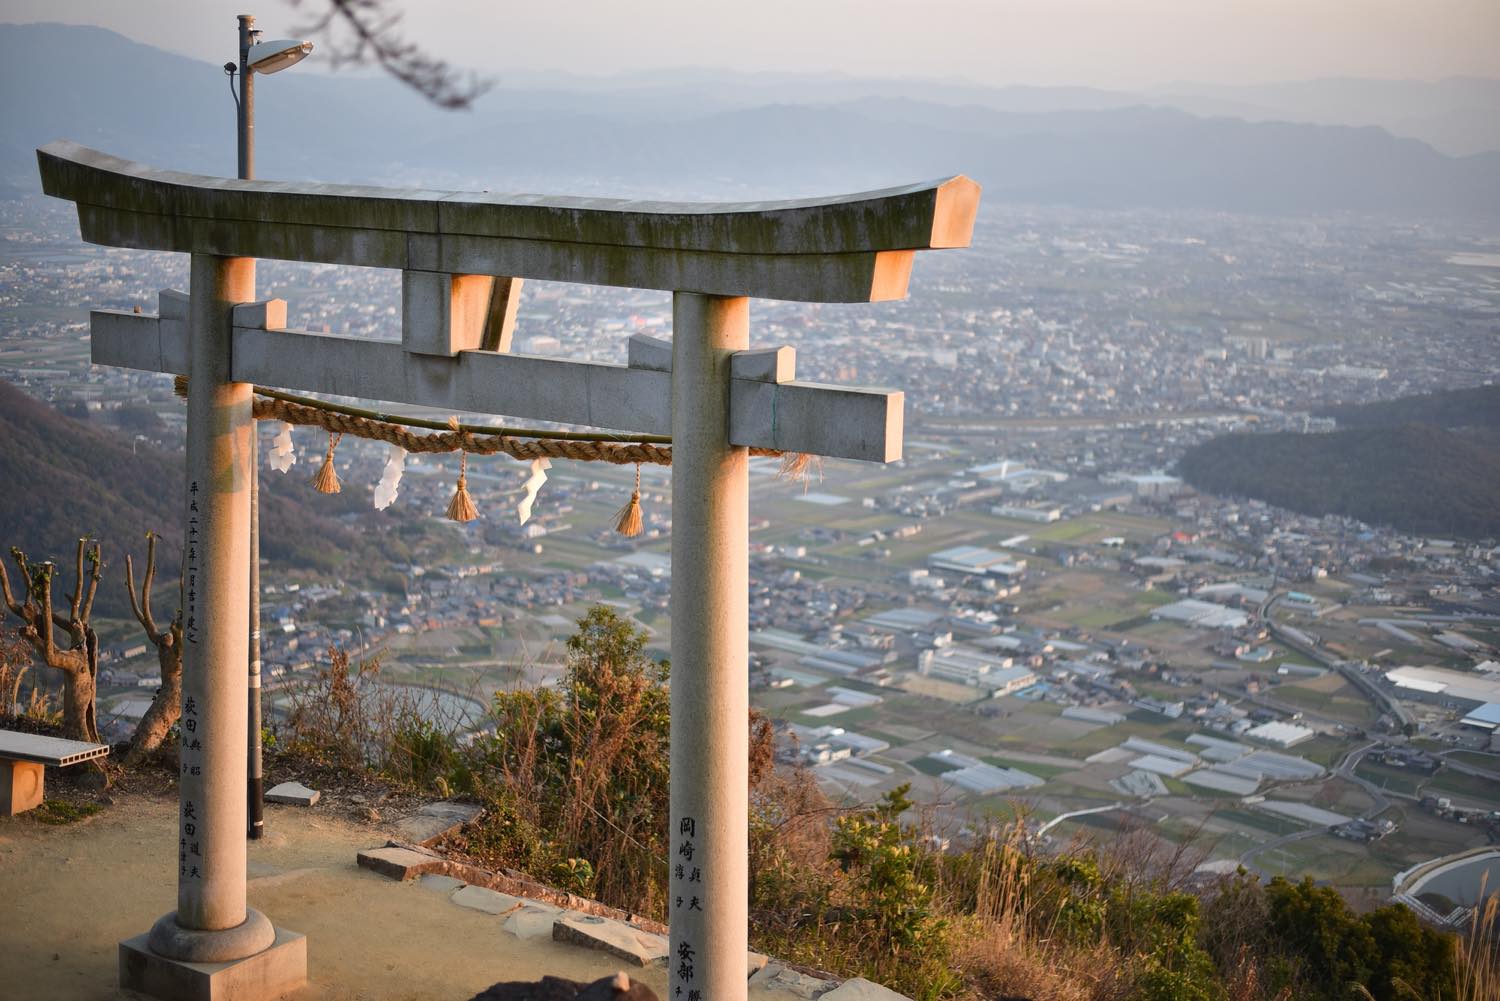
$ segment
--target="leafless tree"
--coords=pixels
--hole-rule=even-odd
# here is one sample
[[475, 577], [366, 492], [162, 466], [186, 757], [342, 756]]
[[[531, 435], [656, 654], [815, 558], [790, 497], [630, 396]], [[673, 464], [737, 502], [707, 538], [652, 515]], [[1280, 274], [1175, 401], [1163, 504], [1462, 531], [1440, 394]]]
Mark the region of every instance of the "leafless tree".
[[[299, 33], [323, 36], [333, 40], [326, 42], [334, 66], [376, 64], [438, 106], [449, 109], [467, 109], [480, 96], [493, 86], [493, 81], [480, 77], [472, 71], [461, 70], [428, 54], [415, 44], [405, 40], [399, 30], [402, 13], [392, 10], [386, 0], [321, 0], [322, 11], [313, 22], [298, 29]], [[289, 0], [294, 6], [301, 7], [304, 0]]]
[[181, 606], [165, 629], [159, 628], [152, 612], [151, 594], [156, 572], [156, 533], [147, 534], [148, 541], [144, 576], [138, 593], [134, 574], [132, 558], [127, 554], [125, 575], [132, 611], [156, 650], [160, 670], [161, 684], [149, 707], [132, 735], [124, 764], [134, 766], [158, 748], [180, 715], [183, 653], [183, 614]]
[[[20, 571], [24, 589], [21, 602], [15, 599], [4, 565], [0, 562], [0, 591], [6, 607], [23, 623], [17, 632], [44, 664], [62, 672], [64, 680], [63, 709], [63, 736], [98, 743], [96, 700], [99, 649], [98, 638], [90, 623], [92, 608], [103, 569], [99, 544], [86, 538], [78, 540], [74, 591], [68, 600], [67, 615], [54, 610], [52, 588], [55, 566], [50, 562], [35, 564], [17, 547], [10, 552]], [[67, 634], [67, 646], [59, 645], [55, 634], [58, 628]]]

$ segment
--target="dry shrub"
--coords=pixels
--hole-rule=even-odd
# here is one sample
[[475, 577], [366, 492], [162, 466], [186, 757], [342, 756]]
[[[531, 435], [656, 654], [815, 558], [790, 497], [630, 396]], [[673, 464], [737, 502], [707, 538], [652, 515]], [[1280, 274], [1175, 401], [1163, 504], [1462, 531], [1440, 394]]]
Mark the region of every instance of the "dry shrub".
[[349, 774], [364, 773], [370, 770], [399, 773], [404, 765], [409, 770], [410, 735], [423, 733], [440, 723], [429, 722], [417, 694], [407, 687], [378, 684], [380, 657], [378, 653], [352, 663], [348, 652], [332, 644], [327, 651], [328, 663], [311, 677], [294, 682], [285, 689], [288, 705], [285, 721], [278, 729], [280, 752], [311, 765]]
[[586, 889], [614, 906], [653, 916], [666, 914], [666, 831], [669, 809], [669, 667], [644, 655], [646, 636], [607, 608], [597, 605], [579, 623], [579, 632], [568, 641], [568, 672], [560, 689], [540, 688], [496, 693], [493, 700], [494, 734], [482, 737], [460, 755], [464, 790], [492, 806], [490, 829], [466, 832], [468, 850], [483, 859], [544, 874], [559, 867], [571, 874], [589, 872]]
[[32, 659], [30, 649], [11, 628], [0, 626], [0, 716], [19, 715], [22, 711], [19, 694], [22, 683], [30, 668]]
[[958, 960], [971, 989], [990, 999], [1014, 998], [1032, 1001], [1093, 1001], [1097, 996], [1085, 971], [1107, 971], [1114, 965], [1112, 955], [1080, 957], [1053, 934], [1052, 922], [1040, 913], [1039, 897], [1031, 891], [1033, 864], [1023, 818], [1010, 825], [990, 832], [967, 854], [979, 864], [973, 904], [973, 919], [967, 926]]

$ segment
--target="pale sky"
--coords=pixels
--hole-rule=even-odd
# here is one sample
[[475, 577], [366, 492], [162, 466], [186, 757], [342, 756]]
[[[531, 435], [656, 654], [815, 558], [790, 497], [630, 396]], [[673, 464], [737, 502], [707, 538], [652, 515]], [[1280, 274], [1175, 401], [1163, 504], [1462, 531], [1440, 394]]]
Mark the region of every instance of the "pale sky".
[[[710, 0], [392, 0], [392, 7], [405, 9], [405, 35], [435, 56], [496, 76], [510, 69], [559, 70], [590, 74], [686, 67], [903, 77], [958, 77], [984, 84], [1078, 85], [1133, 89], [1182, 80], [1210, 83], [1253, 83], [1335, 76], [1433, 79], [1457, 75], [1500, 77], [1500, 0], [744, 0], [734, 4]], [[321, 0], [303, 0], [300, 11], [284, 0], [264, 0], [251, 4], [219, 0], [0, 0], [0, 21], [55, 21], [98, 25], [182, 54], [217, 62], [233, 54], [235, 13], [255, 13], [269, 38], [287, 35], [323, 6]]]

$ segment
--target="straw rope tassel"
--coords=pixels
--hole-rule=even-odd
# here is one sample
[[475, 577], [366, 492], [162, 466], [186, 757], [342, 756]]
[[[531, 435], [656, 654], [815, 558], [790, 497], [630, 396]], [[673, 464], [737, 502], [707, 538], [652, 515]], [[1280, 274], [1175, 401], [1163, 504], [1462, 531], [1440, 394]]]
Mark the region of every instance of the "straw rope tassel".
[[[446, 516], [451, 520], [463, 523], [475, 520], [479, 515], [467, 488], [466, 475], [468, 451], [460, 446], [461, 459], [460, 470], [455, 493], [446, 510]], [[456, 417], [449, 420], [450, 426], [457, 432], [458, 422]]]
[[636, 537], [642, 532], [643, 520], [640, 502], [641, 491], [640, 486], [640, 464], [636, 463], [635, 486], [628, 502], [617, 513], [615, 528], [618, 533], [627, 537]]
[[330, 432], [328, 447], [322, 464], [313, 480], [313, 485], [317, 491], [327, 494], [335, 494], [341, 492], [341, 486], [334, 465], [334, 457], [335, 449], [343, 434]]
[[798, 452], [784, 452], [782, 456], [782, 462], [777, 474], [777, 479], [787, 479], [795, 481], [806, 481], [808, 474], [808, 470], [814, 457], [808, 453]]

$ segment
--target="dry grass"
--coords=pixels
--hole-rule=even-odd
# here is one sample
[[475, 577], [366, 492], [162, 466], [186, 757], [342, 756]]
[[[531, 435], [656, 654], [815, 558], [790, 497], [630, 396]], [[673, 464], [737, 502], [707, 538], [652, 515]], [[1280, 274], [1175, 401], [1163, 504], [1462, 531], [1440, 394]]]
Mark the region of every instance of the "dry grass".
[[1480, 892], [1481, 905], [1472, 910], [1469, 926], [1457, 940], [1455, 947], [1457, 1001], [1494, 1001], [1500, 997], [1500, 892], [1486, 896], [1486, 883], [1482, 881]]

